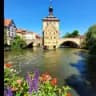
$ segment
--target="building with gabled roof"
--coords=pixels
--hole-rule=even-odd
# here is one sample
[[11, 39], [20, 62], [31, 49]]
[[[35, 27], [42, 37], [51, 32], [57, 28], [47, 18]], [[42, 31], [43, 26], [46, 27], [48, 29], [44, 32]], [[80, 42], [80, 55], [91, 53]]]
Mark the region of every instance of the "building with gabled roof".
[[[16, 35], [19, 36], [21, 37], [19, 38], [21, 38], [27, 42], [37, 42], [40, 44], [41, 44], [42, 40], [41, 38], [37, 33], [29, 31], [30, 30], [20, 29], [22, 28], [16, 30]], [[27, 43], [27, 44], [28, 44], [29, 43]]]
[[18, 29], [16, 30], [16, 34], [18, 37], [19, 35], [21, 39], [24, 39], [24, 35], [26, 34], [26, 30], [22, 29]]
[[11, 45], [11, 43], [14, 39], [16, 36], [16, 29], [17, 29], [15, 24], [13, 20], [11, 19], [4, 19], [4, 45]]

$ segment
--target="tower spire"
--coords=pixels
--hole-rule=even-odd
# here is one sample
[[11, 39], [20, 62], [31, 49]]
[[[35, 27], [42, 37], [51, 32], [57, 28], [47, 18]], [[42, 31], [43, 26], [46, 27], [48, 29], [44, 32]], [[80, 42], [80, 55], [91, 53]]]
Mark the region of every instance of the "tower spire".
[[50, 0], [50, 6], [52, 6], [52, 0]]
[[53, 9], [52, 4], [52, 0], [50, 0], [49, 12], [49, 15], [53, 15]]

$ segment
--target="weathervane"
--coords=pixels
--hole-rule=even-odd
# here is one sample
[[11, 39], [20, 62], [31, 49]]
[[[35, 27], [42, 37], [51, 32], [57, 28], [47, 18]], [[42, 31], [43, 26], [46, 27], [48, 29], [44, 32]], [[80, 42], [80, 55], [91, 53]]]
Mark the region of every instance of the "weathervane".
[[52, 6], [52, 0], [50, 0], [50, 6]]

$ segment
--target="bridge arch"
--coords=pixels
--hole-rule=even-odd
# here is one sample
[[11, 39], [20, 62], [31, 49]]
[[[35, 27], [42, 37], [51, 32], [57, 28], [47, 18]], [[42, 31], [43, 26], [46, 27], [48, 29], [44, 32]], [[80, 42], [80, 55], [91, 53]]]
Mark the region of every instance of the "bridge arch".
[[73, 41], [66, 41], [62, 42], [59, 46], [60, 47], [65, 47], [63, 46], [67, 47], [78, 48], [81, 46], [79, 44]]
[[59, 40], [59, 41], [58, 47], [68, 46], [69, 47], [80, 48], [80, 39], [78, 38], [63, 38]]
[[26, 48], [33, 48], [33, 42], [30, 42], [30, 43], [26, 45]]

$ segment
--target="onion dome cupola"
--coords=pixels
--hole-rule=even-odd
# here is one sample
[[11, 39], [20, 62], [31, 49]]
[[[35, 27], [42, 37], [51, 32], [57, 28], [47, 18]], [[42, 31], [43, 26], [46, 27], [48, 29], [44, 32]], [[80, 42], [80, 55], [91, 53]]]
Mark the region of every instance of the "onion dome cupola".
[[53, 15], [53, 7], [51, 5], [49, 8], [49, 15]]

